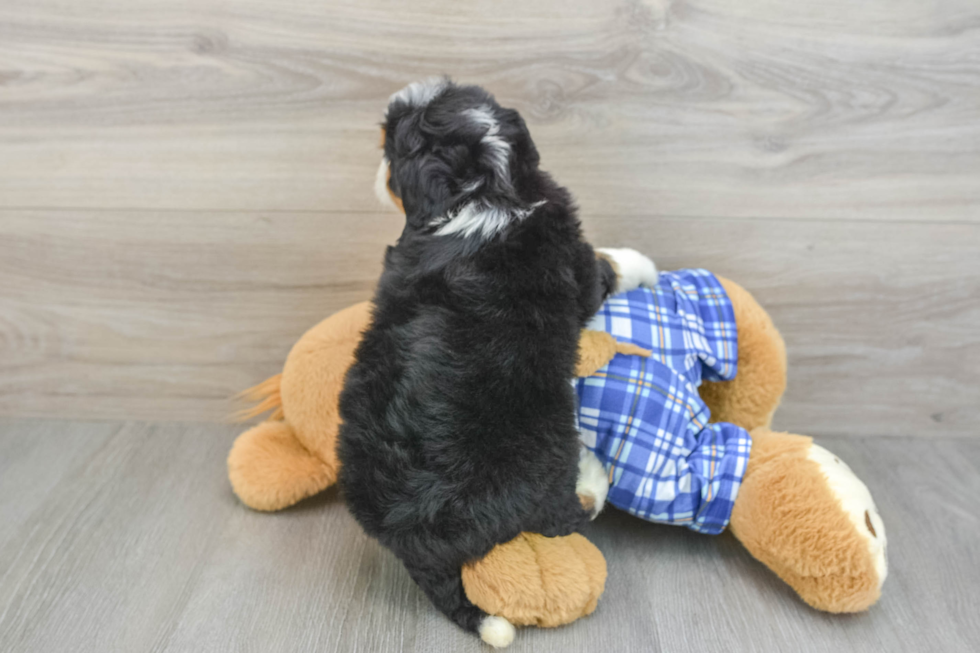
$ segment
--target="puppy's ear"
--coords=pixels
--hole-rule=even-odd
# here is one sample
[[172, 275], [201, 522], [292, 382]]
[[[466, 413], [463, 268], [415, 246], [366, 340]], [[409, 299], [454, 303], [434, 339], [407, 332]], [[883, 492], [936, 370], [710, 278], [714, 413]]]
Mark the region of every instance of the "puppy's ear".
[[478, 199], [487, 204], [502, 207], [521, 207], [521, 202], [515, 181], [537, 167], [538, 155], [524, 122], [516, 111], [501, 108], [488, 93], [476, 87], [459, 87], [450, 85], [435, 99], [424, 106], [414, 106], [399, 102], [389, 107], [387, 127], [386, 152], [391, 163], [391, 190], [402, 199], [408, 222], [418, 227], [424, 227], [467, 202]]
[[502, 109], [499, 111], [501, 131], [511, 144], [510, 169], [510, 177], [512, 185], [519, 190], [528, 179], [539, 169], [540, 157], [529, 131], [521, 115], [515, 109]]
[[456, 197], [461, 193], [455, 181], [455, 177], [452, 152], [441, 151], [422, 151], [413, 155], [398, 157], [391, 161], [391, 175], [388, 188], [401, 200], [408, 224], [422, 229], [435, 217], [444, 213], [456, 204]]

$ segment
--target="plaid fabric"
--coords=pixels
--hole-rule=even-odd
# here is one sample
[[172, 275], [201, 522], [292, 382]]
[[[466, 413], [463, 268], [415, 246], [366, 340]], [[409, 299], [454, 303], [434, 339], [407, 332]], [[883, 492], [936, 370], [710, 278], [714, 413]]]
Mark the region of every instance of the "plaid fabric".
[[718, 534], [727, 526], [752, 445], [746, 430], [727, 423], [708, 424], [710, 412], [696, 391], [702, 380], [731, 380], [737, 372], [737, 335], [732, 304], [717, 278], [706, 270], [682, 270], [661, 275], [655, 289], [640, 288], [608, 299], [588, 328], [610, 332], [616, 339], [653, 350], [652, 358], [619, 355], [592, 376], [575, 381], [579, 399], [579, 426], [583, 443], [599, 457], [609, 474], [610, 488], [607, 500], [614, 506], [651, 521], [683, 525], [702, 533]]

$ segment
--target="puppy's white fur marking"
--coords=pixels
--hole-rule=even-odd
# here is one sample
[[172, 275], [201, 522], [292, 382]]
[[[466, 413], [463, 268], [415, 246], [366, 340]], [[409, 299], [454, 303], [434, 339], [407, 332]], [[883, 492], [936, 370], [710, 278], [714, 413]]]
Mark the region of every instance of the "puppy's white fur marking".
[[498, 616], [487, 616], [482, 622], [479, 627], [479, 633], [482, 640], [495, 648], [503, 648], [511, 644], [515, 636], [516, 631], [513, 625], [505, 618]]
[[617, 275], [617, 284], [616, 293], [624, 292], [635, 289], [642, 285], [652, 288], [657, 282], [659, 274], [653, 261], [635, 250], [628, 248], [601, 248], [596, 251], [605, 255], [613, 262]]
[[[502, 208], [477, 200], [465, 204], [454, 212], [436, 219], [431, 226], [439, 226], [435, 234], [441, 236], [457, 234], [467, 237], [477, 234], [487, 240], [502, 231], [513, 221], [525, 219], [536, 208], [545, 202], [540, 201], [525, 209]], [[509, 143], [501, 137], [499, 124], [493, 115], [493, 110], [488, 104], [462, 111], [469, 120], [486, 129], [481, 141], [486, 151], [485, 155], [498, 180], [509, 188], [511, 184], [509, 166], [511, 147]], [[473, 192], [483, 185], [484, 179], [469, 181], [464, 187], [465, 192]]]
[[480, 188], [484, 183], [484, 179], [480, 178], [474, 180], [467, 183], [462, 186], [462, 190], [465, 192], [470, 193], [474, 192]]
[[471, 202], [464, 205], [456, 212], [452, 213], [437, 221], [441, 225], [435, 234], [439, 236], [458, 234], [466, 237], [478, 233], [484, 238], [489, 238], [503, 230], [512, 219], [510, 211], [499, 207], [486, 205], [480, 202]]
[[509, 159], [511, 148], [509, 143], [499, 136], [499, 124], [493, 116], [491, 107], [484, 105], [477, 108], [467, 109], [463, 113], [474, 122], [488, 129], [481, 139], [482, 144], [486, 146], [491, 165], [498, 176], [509, 186], [510, 182]]
[[409, 84], [389, 97], [389, 105], [397, 100], [403, 101], [407, 104], [414, 107], [421, 107], [426, 105], [444, 89], [447, 87], [447, 79], [440, 77], [432, 77]]
[[576, 494], [584, 496], [591, 496], [594, 500], [594, 510], [593, 519], [603, 510], [609, 487], [605, 469], [597, 457], [587, 448], [583, 447], [579, 462], [579, 473], [576, 488]]
[[375, 194], [382, 205], [397, 211], [399, 210], [392, 198], [388, 189], [388, 181], [390, 165], [386, 156], [383, 156], [376, 174], [374, 186]]
[[523, 220], [537, 208], [546, 202], [540, 201], [535, 203], [526, 209], [510, 209], [489, 205], [480, 201], [474, 201], [464, 205], [455, 212], [447, 215], [432, 222], [432, 226], [439, 226], [434, 235], [443, 236], [456, 234], [465, 237], [478, 235], [484, 239], [489, 239], [506, 228], [511, 222]]

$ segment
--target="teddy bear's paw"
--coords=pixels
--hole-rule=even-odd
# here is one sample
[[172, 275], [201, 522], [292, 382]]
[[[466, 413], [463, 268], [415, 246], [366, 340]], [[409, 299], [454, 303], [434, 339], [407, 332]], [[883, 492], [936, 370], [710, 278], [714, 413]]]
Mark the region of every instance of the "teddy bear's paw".
[[[511, 541], [497, 546], [483, 559], [465, 565], [462, 570], [464, 589], [469, 600], [484, 611], [519, 626], [553, 627], [566, 624], [593, 612], [604, 589], [607, 571], [605, 561], [600, 551], [582, 535], [578, 534], [550, 539], [536, 533], [522, 533]], [[485, 619], [480, 630], [485, 642], [484, 625], [488, 636], [507, 629], [499, 623]]]
[[516, 633], [515, 627], [506, 619], [502, 617], [492, 615], [484, 618], [479, 627], [479, 635], [484, 642], [495, 648], [503, 648], [509, 646], [512, 642]]
[[591, 513], [590, 519], [595, 519], [604, 507], [609, 487], [605, 469], [595, 454], [583, 446], [579, 462], [579, 473], [576, 488], [576, 492], [584, 509]]
[[641, 286], [652, 287], [658, 282], [659, 274], [655, 264], [651, 259], [635, 250], [628, 248], [601, 248], [597, 250], [598, 254], [610, 262], [616, 274], [617, 285], [613, 293], [620, 293], [635, 289]]
[[822, 473], [826, 478], [829, 488], [838, 500], [856, 532], [865, 543], [872, 560], [880, 589], [887, 575], [887, 540], [884, 526], [868, 488], [839, 457], [820, 446], [812, 444], [806, 456], [818, 465]]

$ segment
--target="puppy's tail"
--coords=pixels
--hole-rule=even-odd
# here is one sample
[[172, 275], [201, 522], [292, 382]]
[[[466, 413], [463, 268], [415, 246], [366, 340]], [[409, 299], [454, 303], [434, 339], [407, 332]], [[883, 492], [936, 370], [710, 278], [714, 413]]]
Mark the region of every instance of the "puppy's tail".
[[252, 403], [253, 405], [233, 413], [231, 420], [237, 422], [247, 421], [269, 411], [273, 411], [266, 419], [274, 421], [281, 420], [285, 417], [282, 409], [281, 386], [282, 373], [275, 375], [235, 396], [236, 400]]
[[438, 569], [427, 566], [415, 565], [406, 559], [405, 564], [411, 576], [437, 608], [463, 629], [478, 634], [482, 640], [495, 648], [504, 648], [512, 642], [516, 632], [514, 626], [504, 617], [490, 615], [475, 605], [466, 597], [462, 583], [461, 568], [451, 569], [444, 567]]

